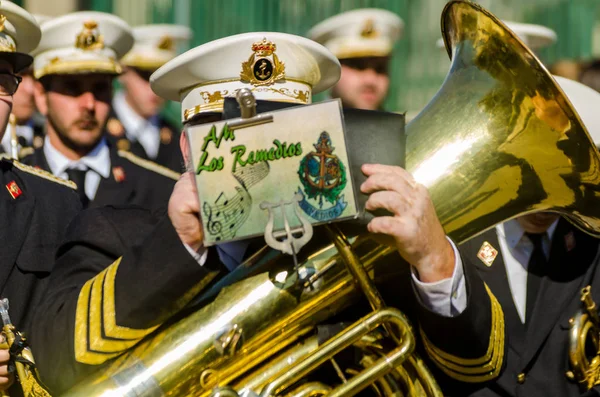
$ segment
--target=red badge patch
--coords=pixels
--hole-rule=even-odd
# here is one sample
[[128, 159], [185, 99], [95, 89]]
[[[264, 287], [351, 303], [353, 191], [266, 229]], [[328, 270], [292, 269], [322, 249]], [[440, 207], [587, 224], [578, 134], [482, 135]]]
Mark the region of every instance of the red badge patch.
[[13, 199], [15, 199], [19, 197], [22, 193], [22, 191], [19, 187], [15, 181], [12, 181], [6, 185], [6, 187], [9, 193]]
[[120, 167], [113, 167], [112, 171], [116, 182], [120, 183], [124, 181], [125, 181], [126, 177], [125, 173], [122, 167], [118, 166]]

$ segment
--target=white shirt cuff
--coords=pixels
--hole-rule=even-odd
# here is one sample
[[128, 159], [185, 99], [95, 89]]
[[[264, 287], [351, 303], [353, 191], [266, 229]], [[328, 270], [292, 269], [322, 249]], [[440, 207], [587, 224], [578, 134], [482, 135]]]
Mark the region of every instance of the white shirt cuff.
[[447, 317], [457, 316], [465, 310], [467, 302], [467, 298], [464, 274], [463, 265], [460, 255], [457, 248], [453, 242], [448, 238], [454, 251], [455, 259], [455, 265], [452, 277], [431, 283], [424, 283], [419, 280], [415, 269], [411, 267], [412, 278], [418, 297], [424, 305], [432, 311], [440, 315]]
[[198, 252], [194, 251], [190, 246], [184, 243], [183, 243], [185, 248], [196, 261], [200, 266], [203, 266], [207, 260], [208, 250], [206, 247], [202, 246], [199, 250]]

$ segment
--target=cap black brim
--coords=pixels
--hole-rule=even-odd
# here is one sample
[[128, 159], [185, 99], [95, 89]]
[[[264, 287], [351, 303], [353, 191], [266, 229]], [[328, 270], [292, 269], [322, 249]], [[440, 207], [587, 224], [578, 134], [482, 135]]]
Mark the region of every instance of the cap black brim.
[[26, 69], [31, 65], [33, 61], [33, 57], [27, 54], [15, 52], [14, 53], [8, 52], [0, 52], [0, 60], [3, 60], [9, 63], [13, 66], [13, 72], [18, 73]]

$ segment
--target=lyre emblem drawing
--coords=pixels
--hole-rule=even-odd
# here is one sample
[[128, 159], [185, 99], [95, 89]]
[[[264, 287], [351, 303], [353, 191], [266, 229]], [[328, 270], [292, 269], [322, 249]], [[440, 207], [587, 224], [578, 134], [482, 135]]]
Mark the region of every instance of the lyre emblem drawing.
[[[296, 193], [293, 198], [289, 201], [282, 200], [276, 203], [264, 202], [260, 202], [260, 208], [268, 211], [268, 221], [265, 230], [265, 241], [271, 247], [284, 253], [295, 256], [303, 246], [309, 242], [313, 234], [312, 224], [304, 216], [300, 210], [299, 203], [302, 199], [301, 195]], [[302, 228], [296, 233], [301, 233], [299, 237], [295, 237], [287, 217], [286, 206], [292, 206], [294, 214], [300, 222]], [[278, 209], [280, 213], [283, 221], [283, 227], [286, 234], [280, 233], [284, 236], [283, 239], [278, 239], [275, 230], [275, 213]]]

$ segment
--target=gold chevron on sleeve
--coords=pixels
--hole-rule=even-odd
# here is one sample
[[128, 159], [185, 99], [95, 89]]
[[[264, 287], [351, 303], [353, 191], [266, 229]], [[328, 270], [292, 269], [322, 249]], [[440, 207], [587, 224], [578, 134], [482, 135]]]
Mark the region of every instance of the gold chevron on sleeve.
[[502, 367], [504, 355], [504, 316], [500, 304], [490, 290], [486, 284], [485, 287], [490, 298], [492, 315], [492, 321], [489, 345], [485, 355], [481, 357], [468, 359], [456, 356], [448, 353], [433, 345], [421, 327], [420, 331], [426, 351], [434, 363], [445, 373], [449, 376], [460, 381], [472, 383], [484, 382], [493, 379], [497, 377]]
[[79, 295], [77, 307], [75, 330], [75, 353], [77, 361], [93, 365], [99, 365], [129, 349], [144, 337], [158, 327], [143, 330], [133, 329], [116, 325], [116, 317], [114, 297], [114, 285], [116, 273], [122, 258], [120, 258], [85, 284]]

